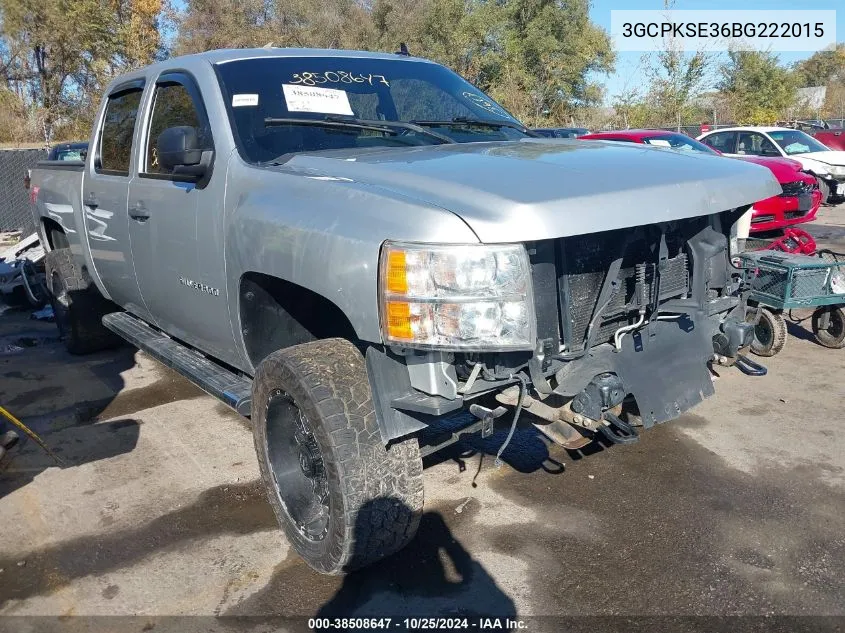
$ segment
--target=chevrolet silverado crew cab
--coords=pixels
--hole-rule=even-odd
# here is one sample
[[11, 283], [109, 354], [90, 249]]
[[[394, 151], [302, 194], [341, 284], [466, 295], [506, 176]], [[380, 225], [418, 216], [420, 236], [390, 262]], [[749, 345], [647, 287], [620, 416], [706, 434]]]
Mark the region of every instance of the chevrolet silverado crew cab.
[[338, 573], [370, 563], [404, 546], [415, 534], [423, 504], [422, 457], [456, 440], [460, 432], [492, 433], [497, 420], [514, 429], [521, 413], [550, 438], [572, 449], [590, 441], [633, 442], [641, 428], [671, 420], [714, 392], [707, 362], [738, 363], [752, 338], [739, 270], [731, 266], [731, 232], [736, 220], [755, 202], [781, 192], [768, 169], [715, 156], [679, 155], [640, 146], [537, 138], [488, 96], [443, 66], [409, 56], [347, 51], [263, 49], [215, 51], [168, 60], [122, 76], [108, 87], [97, 115], [85, 161], [43, 162], [31, 175], [37, 222], [48, 249], [46, 273], [58, 324], [71, 353], [89, 352], [125, 338], [251, 419], [261, 474], [280, 524], [295, 549], [319, 572]]

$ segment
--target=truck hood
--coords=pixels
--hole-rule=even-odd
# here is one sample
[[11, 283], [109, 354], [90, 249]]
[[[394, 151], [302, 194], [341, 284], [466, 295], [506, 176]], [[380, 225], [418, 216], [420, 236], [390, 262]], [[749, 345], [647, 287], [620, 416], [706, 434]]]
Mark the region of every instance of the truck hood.
[[511, 142], [454, 144], [395, 149], [347, 150], [295, 155], [275, 169], [389, 190], [393, 194], [434, 205], [456, 214], [466, 222], [482, 242], [518, 242], [585, 234], [715, 213], [778, 195], [782, 190], [770, 170], [757, 165], [701, 154], [683, 154], [634, 144], [628, 145], [598, 141], [530, 139]]

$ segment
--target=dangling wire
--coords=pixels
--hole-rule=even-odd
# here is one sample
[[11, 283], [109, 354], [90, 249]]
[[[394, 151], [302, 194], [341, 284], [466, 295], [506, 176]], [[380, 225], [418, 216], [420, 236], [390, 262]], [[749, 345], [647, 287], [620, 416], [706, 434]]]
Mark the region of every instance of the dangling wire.
[[520, 390], [516, 408], [510, 430], [505, 440], [496, 455], [495, 464], [498, 469], [502, 464], [501, 456], [513, 437], [522, 408], [524, 398], [526, 394], [528, 383], [525, 377], [520, 374], [510, 377], [517, 378], [520, 382]]

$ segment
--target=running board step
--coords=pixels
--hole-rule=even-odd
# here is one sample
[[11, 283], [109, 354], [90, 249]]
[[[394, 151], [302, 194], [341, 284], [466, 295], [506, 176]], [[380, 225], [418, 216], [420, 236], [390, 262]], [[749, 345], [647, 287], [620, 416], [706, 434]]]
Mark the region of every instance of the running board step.
[[184, 345], [147, 325], [146, 323], [126, 312], [116, 312], [105, 315], [101, 320], [104, 326], [154, 358], [182, 375], [208, 393], [231, 407], [240, 414], [247, 417], [250, 415], [252, 381], [248, 378], [240, 376], [212, 361], [193, 349]]

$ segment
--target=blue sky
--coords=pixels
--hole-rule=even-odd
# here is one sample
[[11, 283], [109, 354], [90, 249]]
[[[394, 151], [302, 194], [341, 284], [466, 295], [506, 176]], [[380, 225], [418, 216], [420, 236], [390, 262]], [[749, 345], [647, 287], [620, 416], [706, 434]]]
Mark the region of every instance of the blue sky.
[[[723, 10], [729, 9], [784, 10], [837, 10], [837, 42], [845, 41], [845, 5], [842, 0], [746, 0], [740, 4], [729, 0], [677, 0], [674, 7], [676, 10], [697, 9]], [[600, 75], [595, 78], [607, 86], [606, 100], [609, 104], [614, 95], [625, 90], [644, 85], [645, 80], [640, 61], [643, 53], [635, 52], [617, 53], [616, 72], [610, 76]], [[659, 10], [663, 9], [663, 0], [593, 0], [590, 14], [593, 21], [610, 31], [611, 9], [644, 9]], [[787, 64], [809, 57], [812, 53], [783, 52], [778, 54], [782, 63]]]

